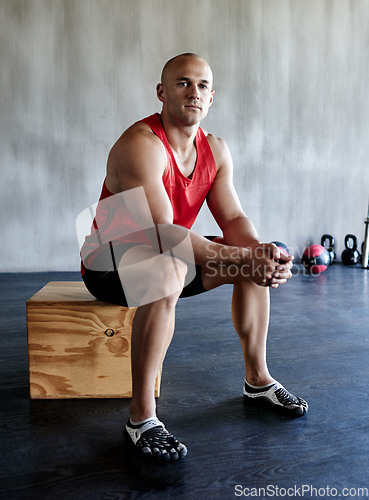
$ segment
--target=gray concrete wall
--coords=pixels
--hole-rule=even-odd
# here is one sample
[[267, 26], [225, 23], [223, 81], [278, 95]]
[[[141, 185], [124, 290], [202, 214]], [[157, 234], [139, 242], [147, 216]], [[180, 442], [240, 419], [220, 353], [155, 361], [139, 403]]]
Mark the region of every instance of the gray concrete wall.
[[[333, 233], [341, 252], [345, 233], [354, 232], [362, 242], [369, 194], [369, 92], [369, 2], [364, 0], [119, 0], [0, 0], [0, 123], [1, 213], [0, 271], [77, 270], [79, 261], [75, 224], [76, 216], [99, 196], [109, 149], [124, 129], [138, 119], [161, 109], [154, 93], [162, 66], [167, 59], [183, 51], [197, 52], [209, 60], [215, 75], [215, 102], [203, 126], [226, 140], [234, 157], [236, 185], [247, 214], [253, 219], [263, 240], [280, 239], [299, 251], [309, 242], [318, 243], [323, 232]], [[216, 229], [205, 209], [196, 225], [196, 230], [213, 233]]]

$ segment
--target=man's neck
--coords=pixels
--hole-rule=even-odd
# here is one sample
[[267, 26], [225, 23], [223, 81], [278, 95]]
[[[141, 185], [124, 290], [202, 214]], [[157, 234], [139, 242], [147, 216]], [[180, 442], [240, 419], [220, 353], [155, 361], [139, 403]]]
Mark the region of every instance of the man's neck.
[[188, 153], [194, 146], [194, 140], [196, 136], [200, 124], [198, 123], [194, 125], [188, 126], [184, 125], [179, 122], [173, 120], [169, 117], [165, 111], [162, 111], [161, 116], [163, 127], [169, 143], [174, 151], [180, 155]]

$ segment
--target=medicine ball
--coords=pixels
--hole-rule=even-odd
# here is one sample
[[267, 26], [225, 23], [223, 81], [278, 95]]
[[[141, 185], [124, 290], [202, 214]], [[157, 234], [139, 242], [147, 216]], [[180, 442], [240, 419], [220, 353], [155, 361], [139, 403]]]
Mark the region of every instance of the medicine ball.
[[302, 263], [304, 267], [309, 273], [314, 274], [319, 274], [325, 271], [328, 267], [331, 261], [330, 255], [328, 251], [324, 246], [320, 245], [311, 245], [304, 250], [302, 258]]
[[278, 241], [272, 241], [271, 243], [275, 244], [282, 252], [288, 255], [290, 255], [290, 253], [287, 246], [283, 243]]

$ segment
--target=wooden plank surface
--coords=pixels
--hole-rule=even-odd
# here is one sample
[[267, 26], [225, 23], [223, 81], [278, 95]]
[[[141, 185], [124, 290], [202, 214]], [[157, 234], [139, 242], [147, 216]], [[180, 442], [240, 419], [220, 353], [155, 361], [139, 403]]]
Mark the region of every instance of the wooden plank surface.
[[[27, 301], [27, 316], [30, 392], [31, 398], [72, 398], [107, 397], [130, 397], [132, 393], [131, 368], [131, 328], [136, 309], [110, 304], [96, 300], [86, 289], [82, 282], [50, 282]], [[156, 382], [156, 398], [160, 391], [160, 372]]]
[[71, 281], [51, 281], [42, 288], [27, 301], [27, 303], [40, 302], [92, 302], [96, 303], [99, 302], [90, 293], [83, 282]]

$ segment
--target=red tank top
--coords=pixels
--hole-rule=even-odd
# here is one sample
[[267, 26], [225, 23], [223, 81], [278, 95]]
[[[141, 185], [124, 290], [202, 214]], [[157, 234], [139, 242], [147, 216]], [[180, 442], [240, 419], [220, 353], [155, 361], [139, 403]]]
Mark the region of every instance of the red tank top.
[[[195, 144], [197, 155], [195, 167], [190, 178], [184, 176], [178, 166], [163, 128], [160, 115], [156, 113], [141, 120], [149, 126], [155, 135], [157, 135], [164, 145], [168, 159], [166, 171], [163, 175], [163, 183], [173, 208], [173, 223], [190, 229], [196, 218], [214, 180], [217, 172], [217, 166], [210, 147], [203, 130], [199, 128], [195, 138]], [[134, 237], [134, 231], [127, 231], [126, 226], [131, 224], [132, 219], [122, 220], [121, 212], [119, 217], [111, 216], [114, 210], [99, 203], [97, 209], [91, 232], [86, 238], [81, 250], [82, 259], [86, 264], [92, 261], [88, 257], [95, 259], [97, 253], [102, 242], [130, 242]], [[99, 202], [113, 195], [108, 189], [104, 181]], [[129, 234], [122, 238], [122, 234]], [[146, 241], [141, 243], [150, 243]]]
[[164, 131], [160, 115], [157, 113], [142, 120], [142, 122], [146, 123], [159, 138], [162, 142], [166, 150], [168, 161], [167, 168], [163, 176], [163, 182], [172, 206], [174, 216], [173, 223], [190, 229], [194, 222], [214, 180], [217, 172], [217, 168], [215, 160], [208, 142], [203, 130], [199, 128], [195, 138], [195, 145], [197, 153], [197, 158], [195, 167], [190, 178], [184, 176], [177, 165], [174, 155]]

